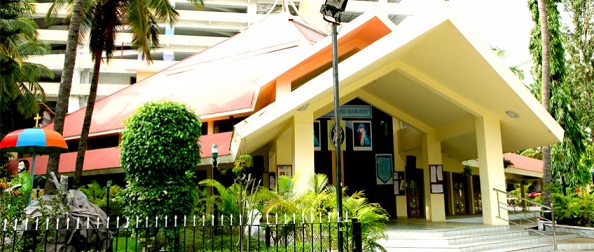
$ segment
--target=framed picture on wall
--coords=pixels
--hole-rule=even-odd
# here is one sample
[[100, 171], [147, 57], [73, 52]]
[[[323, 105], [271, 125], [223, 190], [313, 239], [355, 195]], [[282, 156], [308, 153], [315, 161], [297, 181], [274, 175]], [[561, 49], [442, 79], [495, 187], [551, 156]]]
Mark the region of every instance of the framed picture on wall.
[[290, 165], [277, 165], [277, 172], [278, 176], [285, 176], [291, 178], [292, 176], [292, 166]]
[[314, 121], [314, 150], [318, 151], [321, 150], [321, 128], [320, 130], [321, 125], [319, 120], [315, 120], [317, 121]]
[[353, 129], [353, 150], [372, 150], [372, 136], [371, 121], [352, 121]]
[[394, 183], [393, 178], [393, 166], [392, 155], [390, 154], [376, 154], [376, 184], [379, 185], [391, 185]]

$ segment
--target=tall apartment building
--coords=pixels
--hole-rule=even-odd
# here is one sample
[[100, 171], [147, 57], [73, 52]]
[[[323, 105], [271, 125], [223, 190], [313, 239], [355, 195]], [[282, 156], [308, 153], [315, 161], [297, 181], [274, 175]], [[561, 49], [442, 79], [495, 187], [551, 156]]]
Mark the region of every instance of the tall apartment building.
[[[98, 98], [111, 94], [146, 77], [228, 38], [240, 32], [251, 25], [259, 22], [269, 15], [283, 11], [301, 16], [304, 20], [324, 33], [329, 34], [326, 23], [319, 12], [322, 0], [286, 0], [285, 9], [282, 0], [204, 0], [204, 9], [198, 10], [189, 2], [182, 0], [170, 0], [180, 14], [179, 19], [172, 28], [163, 23], [160, 39], [161, 48], [152, 52], [153, 63], [149, 65], [139, 58], [137, 51], [130, 47], [132, 34], [123, 32], [118, 35], [115, 57], [109, 64], [102, 64], [99, 82]], [[40, 0], [36, 5], [36, 20], [39, 25], [39, 39], [52, 45], [52, 53], [46, 56], [32, 59], [31, 61], [45, 65], [54, 71], [56, 78], [42, 80], [41, 84], [45, 89], [49, 106], [53, 108], [57, 99], [68, 30], [68, 24], [63, 21], [67, 11], [61, 11], [55, 20], [48, 24], [43, 20], [52, 2], [48, 0]], [[86, 105], [86, 98], [90, 85], [93, 67], [87, 41], [79, 45], [73, 80], [69, 108], [70, 113]], [[342, 19], [345, 24], [367, 11], [380, 11], [397, 25], [411, 13], [406, 6], [406, 1], [396, 0], [382, 0], [368, 1], [350, 0]]]

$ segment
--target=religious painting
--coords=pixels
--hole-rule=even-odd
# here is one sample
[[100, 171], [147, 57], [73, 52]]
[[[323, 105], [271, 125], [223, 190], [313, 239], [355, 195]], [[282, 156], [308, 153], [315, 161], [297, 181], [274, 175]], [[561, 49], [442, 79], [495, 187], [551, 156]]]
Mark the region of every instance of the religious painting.
[[[335, 131], [335, 125], [334, 120], [328, 120], [327, 124], [328, 128], [328, 138], [327, 136], [328, 142], [328, 150], [333, 151], [335, 151], [334, 141]], [[343, 120], [340, 121], [340, 126], [339, 128], [341, 132], [339, 142], [341, 143], [340, 147], [343, 152], [346, 148], [346, 142], [344, 141], [345, 137], [345, 132], [346, 122]]]
[[372, 140], [371, 121], [352, 121], [353, 129], [353, 150], [372, 150]]

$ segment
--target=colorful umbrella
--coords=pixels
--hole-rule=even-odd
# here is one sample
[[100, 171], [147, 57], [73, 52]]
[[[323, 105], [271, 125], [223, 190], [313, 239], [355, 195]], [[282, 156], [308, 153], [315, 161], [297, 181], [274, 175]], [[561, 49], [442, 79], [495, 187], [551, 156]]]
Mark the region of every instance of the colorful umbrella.
[[68, 147], [62, 135], [55, 131], [54, 130], [38, 128], [30, 128], [13, 131], [6, 135], [0, 142], [0, 149], [9, 152], [32, 153], [31, 176], [32, 181], [34, 181], [35, 158], [36, 154], [45, 154], [63, 152], [67, 151]]

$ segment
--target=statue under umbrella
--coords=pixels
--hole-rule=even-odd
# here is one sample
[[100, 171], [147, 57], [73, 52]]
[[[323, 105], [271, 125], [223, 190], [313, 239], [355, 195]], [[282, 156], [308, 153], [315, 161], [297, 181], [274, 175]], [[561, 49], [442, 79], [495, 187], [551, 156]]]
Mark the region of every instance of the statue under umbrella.
[[[28, 128], [11, 132], [4, 137], [0, 143], [0, 149], [3, 151], [10, 152], [27, 153], [32, 154], [31, 165], [30, 180], [22, 177], [29, 173], [28, 160], [19, 160], [19, 172], [16, 177], [17, 181], [12, 181], [11, 186], [12, 190], [18, 190], [22, 193], [23, 197], [28, 197], [30, 202], [31, 197], [32, 181], [34, 181], [35, 171], [35, 159], [37, 154], [46, 154], [64, 152], [68, 150], [68, 147], [62, 135], [55, 131], [50, 129], [34, 128]], [[20, 181], [24, 182], [19, 187], [18, 182]]]

